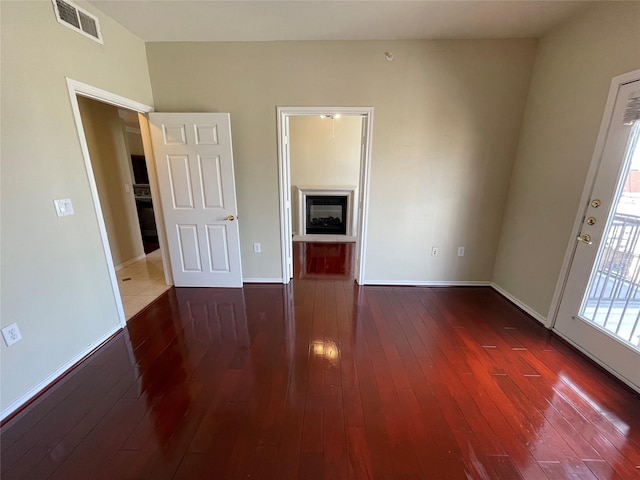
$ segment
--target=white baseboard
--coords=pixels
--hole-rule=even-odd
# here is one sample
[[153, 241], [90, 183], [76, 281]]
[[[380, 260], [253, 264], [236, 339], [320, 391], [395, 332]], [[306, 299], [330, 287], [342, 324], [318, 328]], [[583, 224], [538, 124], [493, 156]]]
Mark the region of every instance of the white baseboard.
[[143, 254], [122, 263], [114, 267], [116, 272], [136, 262], [145, 258], [147, 254]]
[[115, 334], [123, 329], [120, 325], [116, 325], [109, 331], [91, 345], [61, 366], [30, 390], [12, 403], [0, 412], [0, 421], [2, 421], [20, 408], [61, 377], [85, 357]]
[[283, 284], [283, 279], [281, 278], [243, 278], [243, 283], [267, 283], [272, 284], [274, 283]]
[[490, 283], [491, 287], [508, 300], [515, 305], [538, 321], [544, 326], [547, 327], [548, 325], [548, 319], [527, 305], [522, 302], [502, 288], [494, 283]]
[[475, 286], [491, 286], [491, 282], [485, 281], [427, 281], [405, 280], [365, 280], [360, 284], [364, 286], [370, 285], [375, 286], [377, 285], [382, 286], [418, 286], [436, 287]]

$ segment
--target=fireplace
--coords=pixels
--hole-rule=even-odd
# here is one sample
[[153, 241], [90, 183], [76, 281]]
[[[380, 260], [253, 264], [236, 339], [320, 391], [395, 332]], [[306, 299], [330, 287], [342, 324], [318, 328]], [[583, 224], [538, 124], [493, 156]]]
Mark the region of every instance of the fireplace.
[[321, 234], [346, 235], [347, 203], [348, 197], [345, 195], [308, 195], [306, 198], [306, 228], [305, 230], [307, 234]]
[[300, 239], [307, 235], [325, 235], [330, 239], [332, 235], [344, 237], [344, 241], [354, 241], [356, 233], [356, 223], [354, 219], [357, 218], [356, 186], [296, 186], [298, 201], [294, 204], [293, 217], [296, 221], [293, 234], [294, 238]]

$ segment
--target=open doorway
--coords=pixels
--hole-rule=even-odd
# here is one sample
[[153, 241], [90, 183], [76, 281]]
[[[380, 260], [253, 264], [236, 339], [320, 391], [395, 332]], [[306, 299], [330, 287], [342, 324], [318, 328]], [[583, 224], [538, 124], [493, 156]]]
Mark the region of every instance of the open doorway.
[[[67, 79], [68, 91], [88, 178], [95, 211], [103, 246], [107, 269], [111, 282], [113, 296], [121, 326], [126, 326], [126, 320], [132, 316], [135, 308], [127, 308], [125, 313], [123, 297], [132, 292], [132, 284], [125, 289], [120, 286], [134, 279], [130, 274], [136, 266], [141, 267], [136, 262], [146, 262], [147, 258], [140, 235], [133, 193], [133, 178], [128, 145], [123, 146], [126, 142], [126, 128], [117, 112], [117, 108], [130, 110], [138, 118], [143, 147], [146, 158], [152, 158], [152, 153], [145, 114], [154, 111], [151, 107], [112, 93], [71, 79]], [[109, 146], [121, 152], [117, 168], [107, 162], [103, 166], [94, 168], [85, 126], [90, 121], [82, 116], [80, 104], [84, 99], [96, 101], [97, 110], [109, 107], [110, 111], [109, 116], [110, 129], [115, 133], [110, 136], [100, 136], [106, 147], [118, 137], [119, 146]], [[159, 249], [153, 252], [158, 258], [151, 259], [155, 273], [154, 282], [163, 281], [165, 287], [173, 283], [166, 250], [166, 239], [163, 234], [164, 225], [162, 215], [157, 215]], [[114, 258], [111, 246], [111, 239], [119, 237], [120, 233], [111, 231], [113, 227], [108, 228], [108, 223], [122, 227], [122, 217], [118, 222], [106, 217], [117, 211], [121, 214], [121, 208], [126, 210], [126, 229], [130, 236], [128, 244], [139, 247], [140, 251], [137, 255], [130, 250], [119, 250], [118, 257]], [[111, 209], [108, 213], [103, 208], [98, 183], [107, 182], [100, 173], [96, 174], [97, 168], [102, 168], [106, 176], [116, 176], [116, 191], [109, 191], [106, 195], [114, 193], [120, 198], [120, 207], [116, 202], [111, 204]], [[159, 197], [153, 162], [149, 162], [150, 192], [154, 199]], [[93, 130], [100, 131], [102, 119], [97, 115]], [[144, 308], [149, 302], [143, 305], [137, 300], [138, 310]], [[157, 288], [154, 295], [158, 296]]]
[[293, 233], [293, 252], [294, 278], [324, 277], [353, 279], [353, 250], [357, 235], [357, 194], [359, 190], [360, 176], [361, 139], [363, 118], [359, 115], [343, 116], [339, 114], [317, 115], [294, 116], [289, 119], [290, 174], [292, 203], [291, 218]]
[[171, 287], [165, 283], [153, 208], [153, 202], [137, 113], [130, 110], [116, 107], [95, 99], [79, 96], [77, 100], [84, 134], [87, 144], [93, 175], [97, 189], [100, 207], [106, 230], [111, 260], [115, 269], [118, 289], [126, 322]]
[[280, 195], [281, 213], [281, 235], [283, 283], [288, 283], [295, 273], [299, 276], [300, 266], [294, 263], [304, 261], [300, 255], [312, 247], [297, 245], [301, 243], [334, 244], [333, 248], [319, 245], [315, 250], [330, 254], [333, 250], [341, 252], [341, 260], [353, 260], [353, 271], [349, 273], [360, 284], [364, 280], [364, 255], [366, 239], [366, 218], [373, 109], [369, 107], [278, 107]]

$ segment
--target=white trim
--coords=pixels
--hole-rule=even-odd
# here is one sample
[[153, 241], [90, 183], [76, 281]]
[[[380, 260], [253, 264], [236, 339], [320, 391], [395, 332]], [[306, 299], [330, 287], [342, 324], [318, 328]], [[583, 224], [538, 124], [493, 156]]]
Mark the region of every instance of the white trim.
[[263, 283], [267, 284], [274, 284], [272, 283], [282, 284], [282, 278], [243, 278], [243, 283], [259, 284]]
[[369, 114], [363, 119], [363, 130], [362, 135], [360, 180], [359, 213], [357, 229], [359, 242], [357, 242], [356, 247], [355, 278], [359, 284], [365, 282], [365, 256], [368, 232], [367, 228], [368, 218], [369, 194], [371, 164], [373, 124], [374, 112], [373, 108], [369, 108]]
[[427, 281], [405, 280], [368, 280], [364, 283], [359, 285], [382, 286], [405, 286], [412, 287], [410, 286], [421, 287], [446, 287], [469, 286], [492, 286], [491, 282], [485, 281]]
[[13, 402], [0, 412], [0, 420], [3, 420], [20, 408], [61, 377], [85, 357], [104, 343], [112, 336], [123, 329], [119, 326], [114, 326], [111, 330], [106, 333], [98, 340], [93, 343], [82, 352], [76, 355], [49, 375], [26, 393]]
[[122, 263], [114, 267], [116, 271], [118, 271], [136, 262], [145, 258], [147, 254], [142, 254]]
[[354, 243], [358, 240], [356, 236], [340, 235], [310, 234], [308, 235], [293, 235], [292, 239], [294, 243], [295, 242], [303, 242], [326, 243]]
[[640, 79], [640, 69], [612, 78], [604, 112], [587, 176], [577, 212], [565, 252], [564, 258], [553, 295], [545, 324], [549, 328], [553, 328], [555, 324], [570, 271], [577, 244], [576, 239], [582, 227], [583, 218], [588, 207], [602, 156], [609, 127], [613, 113], [615, 102], [619, 88], [624, 84]]
[[144, 113], [153, 111], [152, 107], [133, 101], [118, 95], [74, 80], [67, 77], [66, 79], [70, 101], [86, 171], [95, 212], [98, 223], [105, 258], [112, 288], [112, 292], [119, 318], [120, 326], [124, 328], [126, 324], [126, 319], [119, 290], [114, 264], [109, 245], [105, 222], [103, 216], [86, 138], [84, 130], [77, 97], [78, 95], [90, 98], [119, 107], [125, 108]]
[[640, 386], [636, 385], [594, 356], [590, 352], [586, 350], [566, 336], [561, 332], [553, 328], [552, 330], [555, 334], [591, 360], [597, 364], [601, 367], [607, 372], [612, 375], [625, 384], [633, 390], [640, 393]]
[[355, 219], [357, 219], [357, 203], [356, 198], [357, 186], [311, 186], [303, 185], [301, 186], [296, 186], [298, 196], [297, 235], [301, 236], [307, 235], [306, 228], [307, 217], [306, 212], [306, 199], [308, 195], [335, 196], [347, 196], [346, 219], [346, 236], [356, 236], [356, 224]]
[[497, 292], [526, 313], [546, 327], [548, 323], [547, 318], [542, 315], [509, 293], [501, 287], [494, 283], [490, 283], [491, 287]]
[[373, 107], [319, 107], [277, 107], [278, 166], [279, 176], [279, 188], [281, 239], [281, 258], [282, 284], [288, 284], [291, 278], [292, 270], [292, 219], [290, 214], [291, 202], [290, 198], [291, 190], [289, 155], [288, 120], [290, 116], [306, 116], [340, 114], [344, 116], [364, 116], [364, 140], [361, 151], [359, 193], [356, 206], [359, 215], [354, 219], [357, 223], [355, 229], [358, 237], [356, 242], [357, 260], [355, 267], [357, 283], [361, 283], [364, 278], [365, 250], [367, 235], [367, 209], [369, 197], [369, 188], [373, 117]]

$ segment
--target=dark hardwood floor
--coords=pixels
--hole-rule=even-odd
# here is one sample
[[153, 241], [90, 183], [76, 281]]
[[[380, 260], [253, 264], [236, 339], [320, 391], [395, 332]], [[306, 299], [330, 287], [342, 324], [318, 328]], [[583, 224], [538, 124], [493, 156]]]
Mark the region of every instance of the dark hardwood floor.
[[549, 333], [490, 288], [357, 287], [351, 276], [352, 245], [296, 244], [296, 278], [289, 286], [252, 284], [240, 289], [173, 288], [130, 321], [127, 328], [1, 429], [2, 479], [372, 479], [640, 479], [640, 398]]

